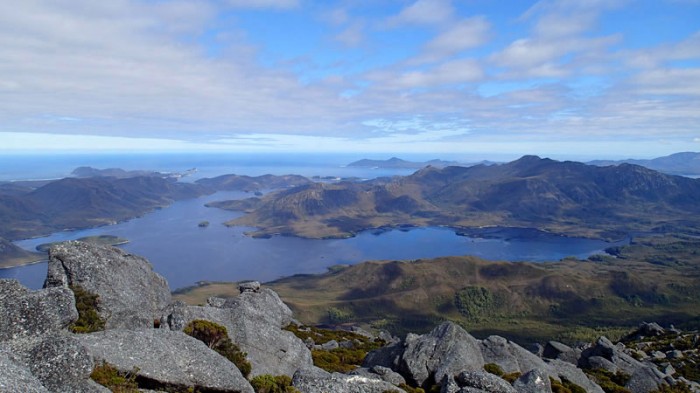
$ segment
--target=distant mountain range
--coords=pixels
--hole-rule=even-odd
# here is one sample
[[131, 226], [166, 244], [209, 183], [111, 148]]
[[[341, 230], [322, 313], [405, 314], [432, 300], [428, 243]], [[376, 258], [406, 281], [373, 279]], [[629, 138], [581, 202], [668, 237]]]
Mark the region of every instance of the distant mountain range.
[[[586, 163], [590, 165], [603, 166], [619, 165], [624, 163], [638, 165], [661, 172], [669, 174], [691, 176], [700, 176], [700, 153], [694, 152], [683, 152], [651, 159], [602, 160], [595, 160]], [[449, 166], [472, 166], [481, 164], [486, 165], [497, 165], [501, 163], [486, 160], [474, 163], [466, 163], [455, 161], [448, 161], [437, 159], [422, 162], [410, 161], [405, 160], [395, 157], [386, 160], [362, 159], [348, 164], [349, 167], [381, 168], [406, 169], [418, 169], [430, 166], [441, 168]]]
[[231, 202], [227, 208], [248, 211], [247, 215], [229, 222], [229, 225], [258, 226], [257, 236], [283, 234], [314, 238], [351, 236], [362, 230], [386, 226], [442, 226], [461, 227], [502, 226], [531, 227], [562, 234], [606, 238], [619, 238], [636, 231], [690, 230], [700, 224], [700, 180], [667, 175], [637, 165], [623, 164], [601, 167], [574, 162], [560, 162], [533, 156], [526, 156], [518, 160], [503, 165], [441, 168], [427, 167], [409, 176], [385, 180], [331, 184], [314, 183], [283, 191], [250, 201]]
[[484, 161], [477, 163], [463, 163], [455, 161], [448, 161], [436, 159], [422, 162], [407, 161], [393, 156], [392, 158], [385, 160], [362, 159], [348, 164], [349, 167], [383, 168], [404, 169], [419, 169], [427, 166], [431, 166], [441, 168], [449, 166], [471, 166], [479, 164], [490, 165], [496, 163], [488, 161]]
[[603, 160], [592, 161], [588, 164], [600, 166], [618, 165], [623, 163], [639, 165], [662, 172], [670, 174], [700, 176], [700, 153], [694, 152], [682, 152], [667, 156], [644, 160], [629, 159], [616, 161]]

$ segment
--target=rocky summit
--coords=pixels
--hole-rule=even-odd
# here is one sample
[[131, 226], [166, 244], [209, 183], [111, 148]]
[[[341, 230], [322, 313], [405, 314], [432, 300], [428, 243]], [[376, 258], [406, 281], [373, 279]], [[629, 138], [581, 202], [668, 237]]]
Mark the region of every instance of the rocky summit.
[[[596, 342], [573, 347], [551, 340], [534, 353], [499, 335], [478, 339], [453, 322], [445, 322], [424, 335], [409, 334], [402, 340], [383, 332], [376, 336], [363, 332], [372, 342], [385, 344], [366, 355], [362, 366], [340, 372], [321, 369], [315, 364], [327, 354], [350, 354], [355, 344], [351, 341], [316, 343], [309, 337], [302, 341], [293, 331], [312, 332], [295, 321], [292, 313], [275, 292], [255, 282], [240, 283], [240, 295], [232, 298], [210, 298], [205, 305], [193, 306], [171, 301], [168, 283], [154, 271], [147, 260], [112, 247], [71, 241], [52, 247], [45, 288], [33, 292], [14, 280], [0, 280], [0, 392], [240, 392], [369, 393], [437, 391], [445, 393], [472, 392], [528, 393], [533, 392], [700, 392], [700, 385], [682, 376], [698, 369], [700, 335], [646, 323], [616, 344], [602, 336]], [[283, 381], [285, 386], [270, 386], [271, 381]], [[691, 370], [683, 375], [676, 370]]]

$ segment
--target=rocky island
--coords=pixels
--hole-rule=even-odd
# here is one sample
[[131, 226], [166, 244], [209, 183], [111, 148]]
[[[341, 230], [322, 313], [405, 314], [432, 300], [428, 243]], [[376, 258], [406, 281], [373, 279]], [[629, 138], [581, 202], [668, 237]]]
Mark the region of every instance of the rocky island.
[[588, 392], [627, 391], [637, 393], [698, 391], [700, 385], [688, 378], [698, 377], [686, 366], [698, 364], [698, 332], [684, 332], [647, 323], [615, 345], [603, 336], [592, 343], [572, 347], [551, 340], [533, 353], [504, 337], [492, 336], [478, 340], [454, 322], [443, 322], [426, 334], [409, 334], [400, 340], [387, 332], [374, 334], [358, 329], [346, 333], [302, 326], [274, 291], [252, 282], [239, 285], [240, 294], [231, 298], [208, 298], [206, 305], [194, 306], [172, 300], [167, 282], [153, 270], [148, 261], [113, 247], [70, 241], [52, 247], [44, 290], [30, 291], [14, 280], [0, 280], [0, 389], [4, 392], [130, 392], [145, 391], [178, 392], [368, 392], [372, 393], [433, 391], [452, 392]]

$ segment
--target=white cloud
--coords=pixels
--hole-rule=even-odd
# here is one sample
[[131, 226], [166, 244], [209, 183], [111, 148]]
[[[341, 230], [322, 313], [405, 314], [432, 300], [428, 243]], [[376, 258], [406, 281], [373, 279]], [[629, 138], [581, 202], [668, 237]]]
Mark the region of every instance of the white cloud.
[[339, 42], [346, 46], [351, 47], [355, 47], [359, 45], [364, 41], [365, 37], [365, 24], [360, 21], [355, 21], [348, 26], [342, 31], [336, 35], [335, 35], [334, 39]]
[[474, 48], [483, 45], [488, 39], [488, 34], [490, 29], [490, 25], [485, 17], [474, 17], [463, 20], [452, 25], [432, 40], [426, 44], [425, 50], [429, 56], [434, 56], [441, 57], [450, 56], [464, 50]]
[[388, 19], [388, 26], [397, 26], [407, 24], [432, 25], [437, 25], [448, 22], [453, 18], [454, 9], [452, 8], [451, 1], [447, 0], [419, 0], [404, 9], [398, 14]]
[[226, 0], [227, 4], [233, 7], [240, 8], [250, 8], [254, 9], [258, 8], [277, 9], [286, 9], [295, 8], [299, 6], [299, 0]]
[[463, 83], [476, 81], [481, 79], [484, 74], [477, 62], [472, 59], [461, 59], [443, 63], [426, 71], [411, 71], [401, 74], [395, 81], [396, 85], [406, 88], [429, 87], [435, 87], [437, 86]]

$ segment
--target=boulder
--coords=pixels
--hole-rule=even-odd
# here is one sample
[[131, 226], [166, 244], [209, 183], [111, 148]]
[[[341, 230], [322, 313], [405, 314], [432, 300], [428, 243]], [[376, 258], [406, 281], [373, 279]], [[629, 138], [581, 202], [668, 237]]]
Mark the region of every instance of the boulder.
[[93, 359], [86, 350], [74, 336], [61, 332], [46, 334], [38, 337], [13, 340], [3, 343], [0, 347], [0, 352], [12, 353], [14, 362], [25, 368], [48, 392], [74, 392], [78, 393], [109, 392], [104, 388], [98, 385], [88, 378], [93, 370]]
[[188, 306], [183, 303], [175, 303], [166, 312], [161, 326], [174, 330], [182, 330], [190, 321], [200, 319], [211, 321], [226, 327], [230, 339], [245, 352], [252, 367], [251, 377], [264, 374], [292, 376], [298, 368], [313, 367], [311, 353], [303, 341], [290, 332], [282, 329], [292, 322], [292, 312], [279, 298], [275, 291], [265, 288], [257, 292], [245, 292], [234, 298], [226, 300], [220, 308], [205, 306]]
[[19, 364], [12, 359], [12, 354], [8, 353], [0, 352], [0, 392], [15, 392], [38, 393], [50, 393], [32, 373], [25, 367]]
[[453, 375], [463, 371], [478, 371], [483, 369], [484, 361], [477, 340], [459, 326], [451, 322], [446, 322], [433, 329], [430, 333], [420, 336], [413, 334], [408, 334], [404, 343], [404, 349], [400, 362], [400, 371], [409, 381], [419, 385], [424, 385], [432, 378], [437, 382], [441, 381], [445, 375]]
[[359, 375], [349, 375], [337, 373], [329, 373], [317, 370], [301, 369], [296, 372], [293, 377], [292, 385], [301, 392], [306, 393], [371, 393], [398, 392], [405, 392], [405, 391], [390, 383], [377, 379]]
[[542, 352], [542, 357], [550, 359], [559, 359], [573, 364], [577, 364], [582, 350], [572, 348], [562, 343], [555, 341], [549, 341], [544, 345]]
[[505, 380], [495, 375], [482, 371], [470, 371], [468, 372], [461, 372], [455, 379], [459, 388], [465, 388], [465, 387], [478, 389], [493, 393], [516, 393], [516, 390]]
[[401, 359], [404, 352], [404, 346], [402, 341], [395, 341], [390, 344], [369, 352], [363, 361], [363, 367], [373, 368], [374, 367], [379, 366], [391, 369], [395, 371], [399, 370]]
[[35, 336], [58, 331], [65, 328], [78, 318], [73, 295], [70, 290], [63, 288], [53, 288], [34, 291], [30, 291], [15, 280], [0, 279], [0, 342], [3, 341]]
[[204, 343], [181, 332], [176, 332], [163, 329], [137, 330], [125, 330], [117, 329], [76, 336], [97, 363], [106, 362], [125, 372], [136, 372], [137, 378], [140, 384], [146, 384], [157, 391], [159, 387], [171, 386], [182, 388], [194, 386], [203, 390], [222, 392], [240, 392], [253, 393], [252, 387], [233, 363], [207, 347]]
[[399, 374], [395, 372], [389, 368], [380, 366], [375, 366], [370, 369], [370, 371], [380, 376], [381, 379], [395, 385], [405, 384], [406, 382], [404, 378]]
[[552, 393], [551, 383], [548, 376], [538, 369], [533, 369], [518, 378], [513, 384], [513, 386], [518, 393]]
[[629, 380], [625, 385], [626, 388], [635, 393], [646, 393], [658, 390], [661, 385], [667, 385], [665, 380], [666, 376], [653, 365], [649, 364], [635, 370], [631, 375]]
[[77, 284], [89, 292], [99, 296], [99, 304], [98, 311], [105, 320], [107, 329], [122, 328], [152, 328], [154, 323], [171, 301], [170, 289], [164, 278], [153, 271], [151, 264], [144, 258], [129, 254], [118, 248], [74, 241], [54, 245], [49, 251], [48, 275], [43, 286], [49, 288], [53, 287], [66, 288]]
[[616, 367], [618, 371], [631, 376], [631, 378], [627, 385], [635, 387], [634, 392], [644, 393], [658, 389], [660, 385], [665, 384], [664, 375], [652, 363], [646, 364], [635, 359], [626, 353], [619, 347], [613, 344], [606, 337], [600, 337], [593, 346], [583, 351], [578, 365], [584, 368], [594, 368], [600, 365], [601, 362], [599, 358], [603, 358], [611, 363]]
[[578, 367], [570, 363], [556, 359], [554, 360], [548, 360], [547, 362], [551, 376], [556, 377], [560, 380], [565, 379], [585, 389], [589, 393], [604, 393], [603, 389], [597, 384], [589, 379], [587, 375]]
[[515, 343], [499, 336], [490, 336], [480, 342], [480, 346], [483, 357], [485, 363], [493, 363], [499, 365], [505, 373], [519, 372], [525, 373], [533, 369], [539, 369], [547, 372], [548, 368], [546, 363], [536, 355]]

